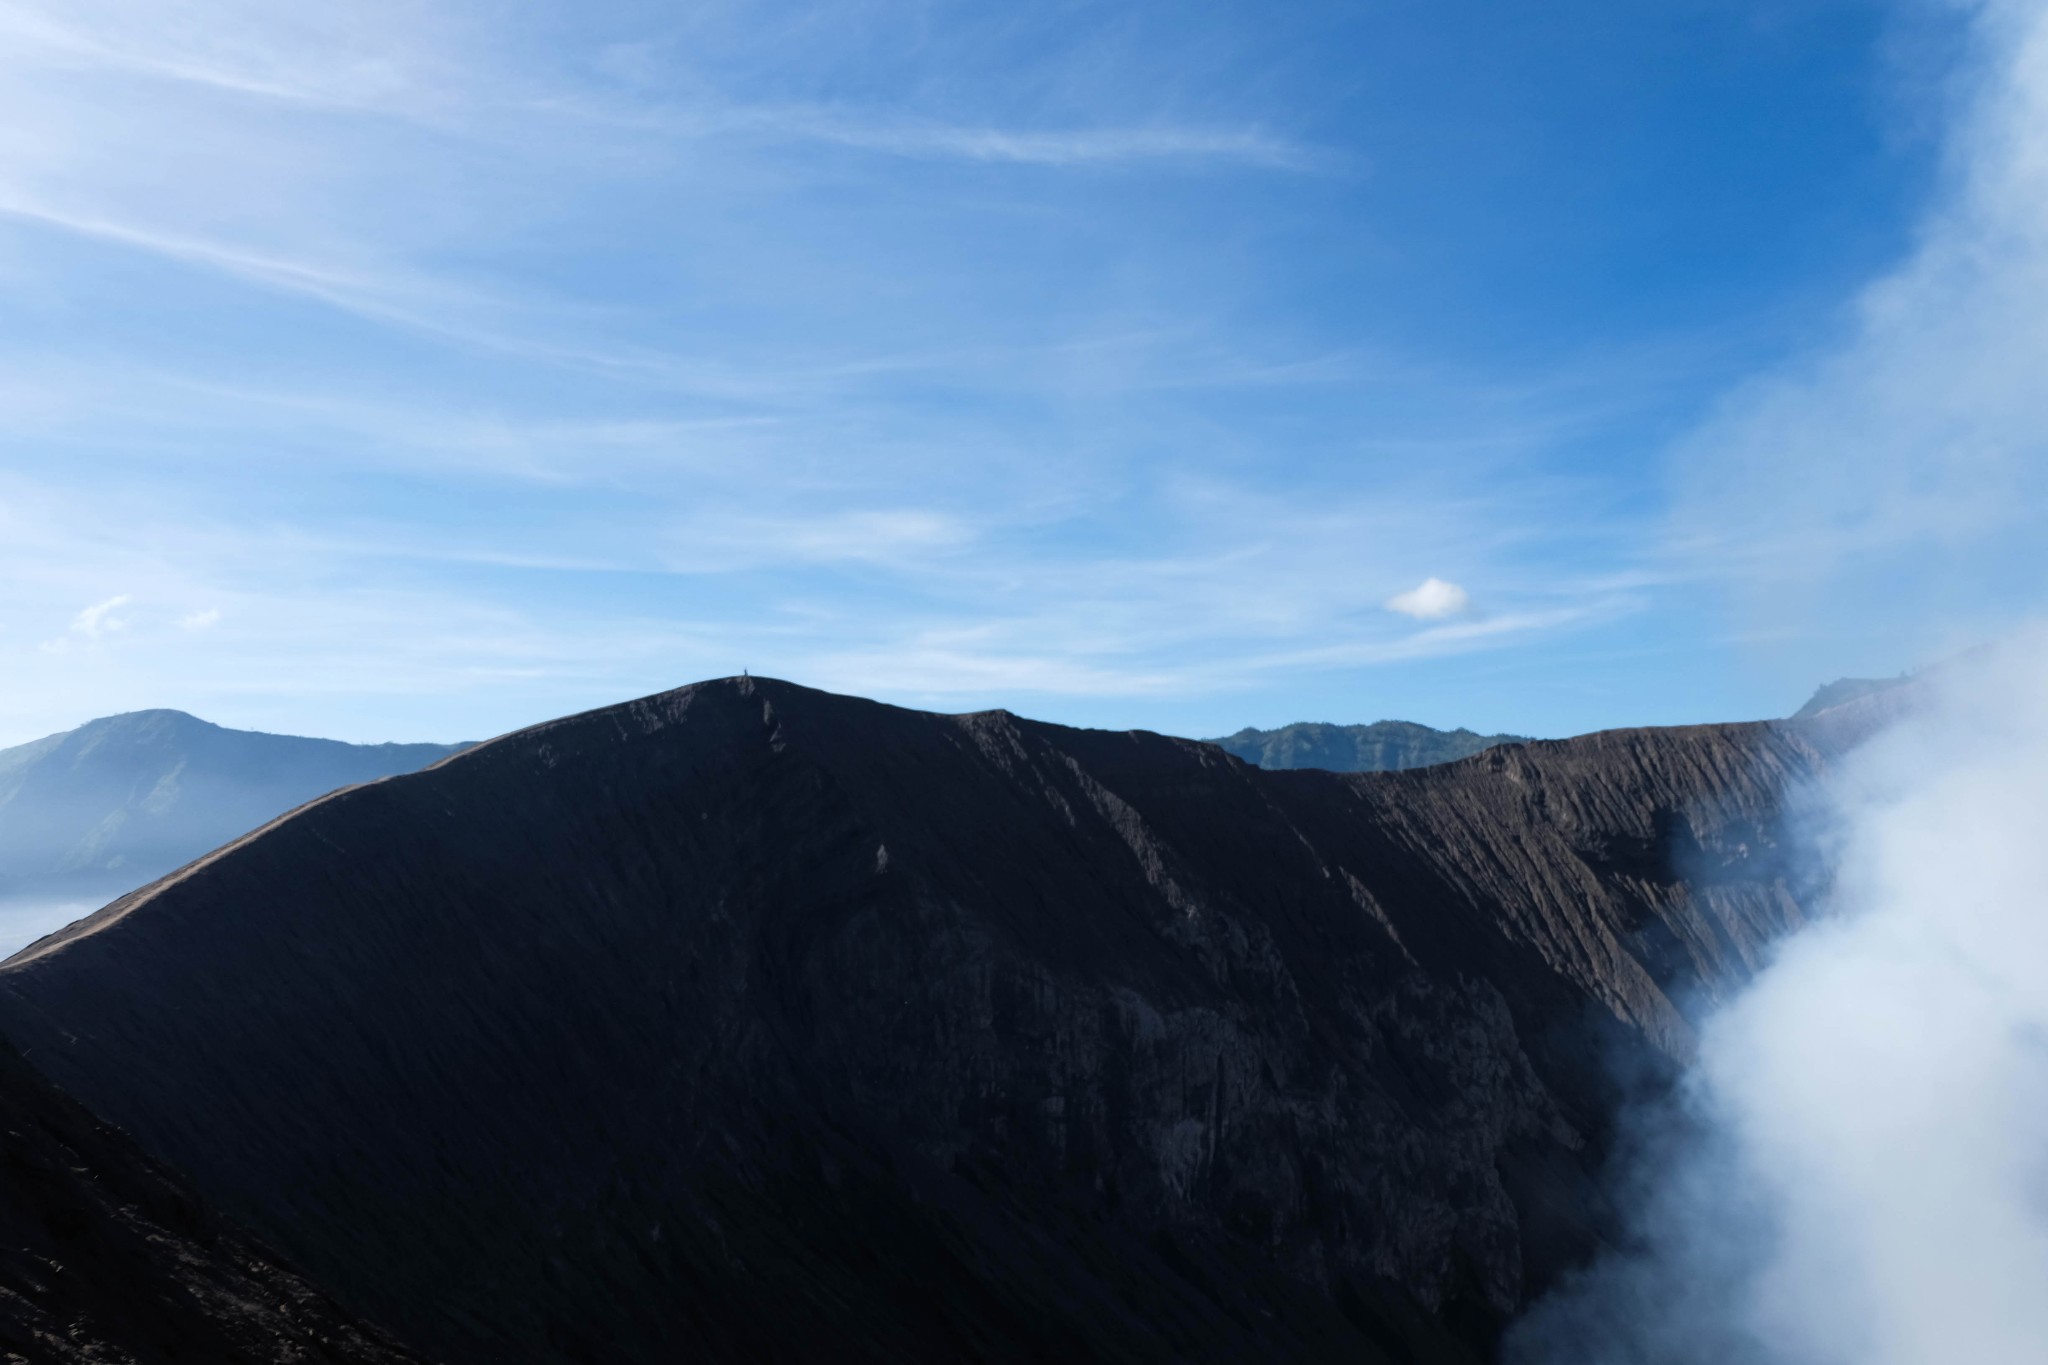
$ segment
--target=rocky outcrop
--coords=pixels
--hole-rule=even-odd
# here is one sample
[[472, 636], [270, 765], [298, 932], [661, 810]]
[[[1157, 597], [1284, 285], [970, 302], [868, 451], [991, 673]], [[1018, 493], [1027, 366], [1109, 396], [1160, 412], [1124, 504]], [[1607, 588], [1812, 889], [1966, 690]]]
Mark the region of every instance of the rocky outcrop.
[[1264, 772], [1199, 742], [1040, 725], [1003, 713], [930, 716], [753, 678], [705, 684], [518, 732], [416, 773], [326, 797], [15, 957], [0, 972], [0, 1024], [50, 1075], [243, 1216], [356, 1308], [451, 1362], [963, 1359], [1480, 1361], [1506, 1318], [1593, 1243], [1617, 1056], [1654, 1066], [1685, 1055], [1695, 1004], [1741, 977], [1800, 910], [1775, 831], [1779, 798], [1824, 758], [1794, 725], [1626, 731], [1495, 749], [1454, 764], [1403, 773]]
[[346, 1313], [257, 1243], [210, 1212], [188, 1184], [146, 1157], [127, 1139], [57, 1092], [10, 1048], [0, 1047], [0, 1359], [31, 1365], [157, 1365], [418, 1365], [421, 1359]]

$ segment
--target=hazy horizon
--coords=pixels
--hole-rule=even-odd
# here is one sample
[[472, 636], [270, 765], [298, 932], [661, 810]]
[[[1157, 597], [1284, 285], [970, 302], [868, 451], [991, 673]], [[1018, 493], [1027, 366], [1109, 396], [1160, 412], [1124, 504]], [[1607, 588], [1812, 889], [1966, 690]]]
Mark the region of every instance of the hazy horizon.
[[[74, 724], [53, 731], [0, 740], [0, 750], [20, 747], [70, 732], [90, 723], [154, 711], [171, 711], [220, 728], [290, 738], [319, 739], [360, 746], [432, 744], [472, 744], [482, 741], [474, 738], [456, 739], [441, 738], [398, 740], [350, 738], [340, 739], [332, 735], [309, 732], [280, 732], [224, 723], [213, 717], [167, 707], [140, 707], [130, 711], [84, 717]], [[1296, 716], [1292, 719], [1256, 725], [1244, 724], [1213, 733], [1195, 734], [1176, 731], [1160, 731], [1185, 738], [1212, 740], [1228, 738], [1244, 731], [1270, 732], [1300, 725], [1328, 725], [1340, 728], [1365, 727], [1377, 724], [1427, 724], [1402, 716], [1360, 714], [1324, 718]], [[1789, 706], [1781, 716], [1709, 717], [1695, 722], [1676, 722], [1682, 724], [1750, 720], [1780, 719], [1790, 715], [1793, 708]], [[561, 717], [552, 714], [530, 718], [502, 734]], [[1453, 732], [1461, 729], [1481, 733], [1475, 726], [1461, 724], [1427, 726], [1441, 732]], [[914, 706], [913, 709], [955, 714], [965, 709], [942, 706]], [[1105, 724], [1083, 728], [1140, 729], [1149, 727]], [[708, 677], [677, 684], [681, 688], [722, 679]], [[1013, 707], [1002, 707], [1034, 719], [1050, 719]], [[599, 706], [629, 702], [638, 697], [620, 697]], [[812, 686], [794, 678], [779, 679], [800, 686]], [[1525, 736], [1525, 738], [1567, 738], [1565, 735]], [[1817, 689], [1809, 689], [1808, 698]], [[764, 679], [770, 675], [756, 674]], [[496, 737], [488, 734], [481, 739]]]

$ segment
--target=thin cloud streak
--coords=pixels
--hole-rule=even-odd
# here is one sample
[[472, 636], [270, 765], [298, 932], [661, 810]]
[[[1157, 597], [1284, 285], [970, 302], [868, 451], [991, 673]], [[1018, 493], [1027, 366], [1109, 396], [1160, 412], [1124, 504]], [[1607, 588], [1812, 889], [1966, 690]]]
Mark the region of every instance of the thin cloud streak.
[[[818, 656], [815, 674], [834, 687], [938, 701], [995, 694], [1085, 697], [1180, 698], [1248, 691], [1270, 681], [1316, 671], [1348, 669], [1456, 656], [1595, 623], [1635, 608], [1633, 603], [1612, 602], [1497, 617], [1485, 622], [1435, 628], [1395, 640], [1364, 640], [1312, 649], [1246, 655], [1224, 663], [1148, 667], [1142, 662], [1082, 663], [1073, 651], [1055, 653], [1003, 648], [998, 638], [1042, 639], [1041, 630], [994, 624], [912, 638], [889, 648]], [[986, 642], [982, 648], [970, 647], [973, 638]]]
[[[188, 45], [125, 16], [91, 27], [22, 4], [0, 5], [0, 29], [28, 51], [39, 48], [71, 62], [290, 104], [415, 119], [438, 128], [491, 137], [491, 121], [553, 120], [690, 139], [741, 137], [830, 145], [900, 157], [1055, 167], [1211, 160], [1276, 170], [1314, 170], [1328, 158], [1257, 129], [1150, 124], [1125, 127], [1028, 128], [949, 122], [844, 106], [763, 105], [725, 97], [686, 107], [622, 103], [616, 91], [599, 98], [558, 82], [558, 74], [470, 70], [415, 47], [386, 46], [343, 62], [334, 60], [334, 34], [301, 30], [296, 48], [280, 25], [266, 29], [262, 13], [235, 15], [227, 27], [258, 63], [238, 65], [203, 59]], [[154, 48], [137, 45], [138, 34], [157, 40]]]
[[[161, 31], [148, 35], [160, 39], [156, 50], [136, 46], [134, 40], [144, 29], [132, 11], [93, 28], [77, 22], [80, 6], [66, 6], [68, 23], [28, 4], [0, 4], [0, 34], [13, 41], [18, 56], [40, 49], [61, 66], [103, 68], [269, 100], [366, 112], [392, 112], [390, 97], [396, 91], [418, 88], [416, 81], [402, 79], [390, 62], [360, 61], [342, 69], [331, 64], [332, 46], [316, 52], [312, 45], [288, 58], [269, 45], [257, 44], [257, 50], [270, 58], [268, 73], [203, 60], [188, 45], [167, 42]], [[255, 24], [225, 25], [229, 39], [254, 37]], [[192, 23], [192, 29], [212, 29], [217, 40], [223, 33], [222, 25]], [[355, 75], [354, 81], [333, 79], [338, 71]]]
[[784, 135], [906, 158], [932, 158], [1051, 167], [1101, 166], [1150, 161], [1217, 161], [1273, 170], [1298, 171], [1316, 169], [1324, 159], [1303, 148], [1256, 131], [1181, 127], [1087, 128], [1060, 130], [1028, 130], [869, 119], [834, 110], [734, 112], [735, 123]]

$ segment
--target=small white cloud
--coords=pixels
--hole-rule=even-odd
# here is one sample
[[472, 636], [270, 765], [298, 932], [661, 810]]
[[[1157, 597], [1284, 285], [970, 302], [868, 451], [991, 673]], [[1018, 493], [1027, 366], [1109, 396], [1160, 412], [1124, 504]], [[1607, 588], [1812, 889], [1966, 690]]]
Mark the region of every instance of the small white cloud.
[[208, 628], [219, 622], [222, 614], [218, 608], [211, 608], [184, 615], [179, 621], [179, 626], [186, 630], [200, 630]]
[[1470, 608], [1470, 596], [1461, 586], [1432, 576], [1411, 590], [1396, 595], [1385, 602], [1386, 609], [1421, 620], [1438, 620], [1462, 614]]
[[115, 613], [133, 599], [124, 593], [85, 608], [76, 615], [70, 627], [72, 633], [92, 640], [126, 628], [126, 622]]

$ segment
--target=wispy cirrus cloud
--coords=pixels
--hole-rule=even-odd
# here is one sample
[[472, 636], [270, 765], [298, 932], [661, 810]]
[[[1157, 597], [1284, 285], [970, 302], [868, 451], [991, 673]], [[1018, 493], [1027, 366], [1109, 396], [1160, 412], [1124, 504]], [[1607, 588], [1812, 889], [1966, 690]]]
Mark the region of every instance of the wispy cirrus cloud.
[[[572, 126], [607, 125], [692, 140], [738, 137], [812, 142], [905, 157], [1059, 166], [1211, 159], [1279, 170], [1305, 169], [1323, 162], [1317, 151], [1253, 126], [1184, 123], [1158, 119], [1127, 125], [1034, 126], [947, 120], [902, 111], [844, 104], [766, 102], [721, 92], [700, 76], [690, 80], [694, 102], [680, 105], [661, 94], [676, 83], [677, 71], [638, 67], [635, 80], [594, 88], [566, 67], [523, 66], [484, 36], [485, 21], [462, 6], [376, 6], [346, 14], [311, 11], [293, 14], [228, 0], [166, 9], [134, 0], [57, 6], [13, 0], [0, 6], [0, 32], [14, 43], [18, 61], [35, 56], [71, 69], [98, 69], [281, 103], [408, 118], [491, 137], [493, 126], [555, 121]], [[618, 72], [629, 43], [600, 48], [593, 65]], [[451, 58], [449, 48], [465, 49], [469, 60]]]
[[[682, 71], [651, 92], [591, 84], [569, 61], [492, 37], [497, 27], [471, 5], [377, 6], [351, 15], [291, 15], [234, 0], [209, 0], [168, 10], [127, 1], [59, 6], [16, 0], [0, 6], [0, 69], [18, 77], [0, 103], [0, 216], [158, 258], [450, 344], [711, 397], [742, 396], [752, 381], [710, 350], [625, 340], [555, 297], [433, 260], [470, 231], [511, 229], [526, 206], [504, 192], [519, 182], [542, 195], [609, 193], [605, 164], [626, 172], [702, 144], [698, 175], [752, 177], [749, 150], [765, 142], [902, 158], [1051, 167], [1214, 162], [1275, 170], [1302, 169], [1314, 158], [1300, 147], [1257, 128], [1150, 120], [1132, 125], [1037, 126], [954, 120], [881, 105], [762, 102]], [[409, 203], [424, 211], [395, 217], [381, 206]]]
[[[0, 645], [60, 635], [79, 604], [147, 583], [119, 641], [125, 680], [73, 653], [34, 659], [15, 684], [49, 729], [146, 682], [163, 702], [283, 708], [295, 690], [377, 699], [371, 736], [468, 734], [739, 665], [950, 705], [1020, 698], [1234, 696], [1312, 681], [1343, 707], [1366, 671], [1565, 638], [1641, 605], [1594, 580], [1632, 562], [1635, 534], [1583, 482], [1563, 488], [1543, 462], [1638, 400], [1611, 363], [1507, 374], [1415, 356], [1378, 340], [1371, 291], [1328, 287], [1373, 233], [1371, 204], [1320, 202], [1370, 158], [1311, 139], [1259, 61], [1224, 66], [1165, 9], [1104, 26], [875, 6], [857, 22], [830, 6], [718, 6], [677, 16], [544, 4], [515, 12], [452, 0], [297, 11], [238, 0], [0, 0], [0, 309], [0, 361], [33, 392], [0, 397], [0, 521], [24, 534], [0, 546]], [[1427, 567], [1470, 587], [1486, 617], [1390, 619], [1383, 606]], [[1352, 299], [1340, 324], [1306, 318], [1306, 297]], [[1295, 262], [1327, 257], [1327, 278], [1290, 277]]]
[[916, 634], [882, 649], [824, 653], [815, 660], [816, 676], [841, 689], [911, 698], [942, 707], [960, 700], [1019, 693], [1049, 697], [1188, 698], [1245, 692], [1304, 674], [1456, 657], [1591, 625], [1637, 609], [1640, 604], [1624, 598], [1489, 618], [1483, 622], [1433, 628], [1396, 639], [1356, 639], [1319, 647], [1251, 653], [1195, 664], [1153, 656], [1121, 657], [1113, 650], [1090, 655], [1058, 646], [1072, 643], [1038, 624], [996, 623]]
[[[501, 535], [421, 523], [413, 513], [309, 527], [273, 520], [227, 522], [194, 506], [152, 506], [147, 488], [89, 499], [17, 485], [0, 504], [20, 515], [0, 554], [0, 638], [48, 592], [118, 576], [152, 584], [149, 612], [108, 600], [105, 614], [131, 621], [119, 645], [188, 709], [247, 708], [269, 688], [295, 686], [290, 660], [389, 715], [399, 693], [422, 720], [406, 733], [482, 733], [563, 709], [739, 667], [940, 706], [1087, 698], [1172, 701], [1245, 693], [1285, 679], [1473, 653], [1584, 628], [1637, 608], [1633, 595], [1598, 588], [1501, 592], [1507, 608], [1483, 620], [1382, 627], [1378, 602], [1422, 543], [1484, 562], [1487, 519], [1467, 505], [1446, 516], [1424, 495], [1398, 505], [1279, 506], [1268, 495], [1216, 485], [1188, 494], [1175, 516], [1188, 543], [1169, 554], [1140, 536], [1116, 554], [1071, 538], [1064, 515], [1020, 518], [988, 507], [866, 507], [704, 508], [680, 519], [625, 515], [625, 505], [549, 492], [550, 515], [516, 546]], [[24, 729], [54, 725], [111, 682], [81, 660], [45, 657], [13, 677]], [[494, 718], [430, 728], [432, 716], [474, 711], [484, 697]], [[50, 586], [27, 589], [31, 566]]]
[[956, 158], [968, 161], [1055, 167], [1109, 166], [1150, 161], [1235, 163], [1273, 170], [1308, 170], [1324, 162], [1312, 149], [1256, 130], [1185, 126], [1087, 127], [1060, 129], [1010, 128], [885, 119], [843, 110], [823, 109], [736, 111], [727, 115], [733, 126], [906, 158]]

